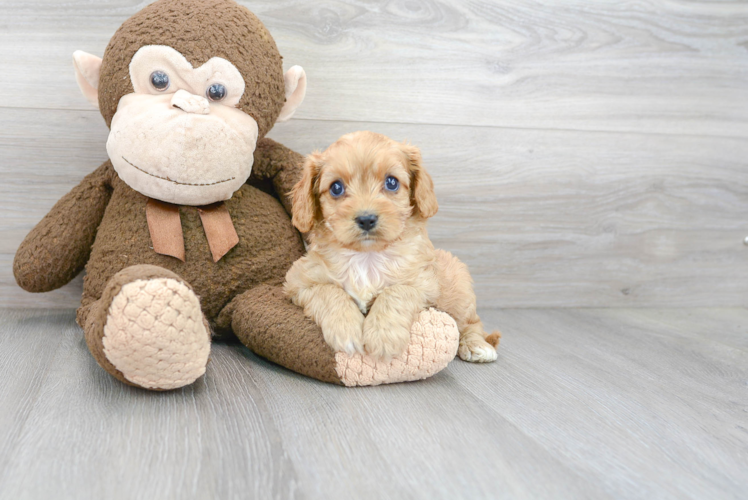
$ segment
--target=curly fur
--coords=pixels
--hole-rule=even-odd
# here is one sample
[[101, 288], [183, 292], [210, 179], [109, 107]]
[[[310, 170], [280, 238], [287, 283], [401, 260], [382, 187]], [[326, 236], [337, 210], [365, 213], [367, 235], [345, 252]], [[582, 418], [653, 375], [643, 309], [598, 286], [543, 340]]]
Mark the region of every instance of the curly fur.
[[[411, 324], [420, 312], [432, 306], [449, 313], [455, 320], [460, 331], [460, 358], [470, 361], [484, 362], [496, 360], [496, 348], [485, 340], [487, 335], [476, 312], [476, 299], [467, 267], [448, 252], [434, 249], [426, 230], [427, 219], [435, 214], [438, 208], [431, 177], [423, 166], [419, 150], [413, 146], [396, 142], [384, 136], [370, 132], [359, 132], [344, 136], [322, 153], [316, 152], [306, 158], [301, 181], [294, 186], [293, 222], [300, 231], [309, 231], [310, 244], [307, 255], [297, 261], [287, 274], [285, 288], [287, 295], [321, 326], [326, 342], [337, 351], [364, 352], [382, 358], [389, 358], [401, 354], [408, 344]], [[367, 232], [355, 220], [363, 214], [377, 216], [376, 226]], [[336, 198], [328, 191], [335, 181], [343, 182], [346, 192]], [[385, 190], [385, 179], [391, 175], [400, 182], [397, 191]], [[498, 344], [497, 332], [490, 339]]]

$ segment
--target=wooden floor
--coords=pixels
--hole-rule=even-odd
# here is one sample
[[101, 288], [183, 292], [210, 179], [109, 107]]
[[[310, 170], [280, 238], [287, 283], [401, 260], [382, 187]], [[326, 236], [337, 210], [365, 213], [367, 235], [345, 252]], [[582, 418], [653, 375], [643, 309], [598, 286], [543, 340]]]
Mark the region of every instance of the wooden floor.
[[649, 310], [610, 309], [513, 309], [481, 312], [487, 323], [504, 331], [498, 363], [476, 366], [456, 360], [443, 372], [424, 382], [369, 388], [347, 389], [316, 382], [267, 363], [239, 345], [215, 345], [207, 375], [191, 388], [157, 394], [122, 385], [99, 368], [88, 352], [72, 311], [2, 310], [0, 318], [0, 499], [239, 498], [247, 499], [524, 498], [739, 499], [748, 492], [748, 311], [741, 309]]

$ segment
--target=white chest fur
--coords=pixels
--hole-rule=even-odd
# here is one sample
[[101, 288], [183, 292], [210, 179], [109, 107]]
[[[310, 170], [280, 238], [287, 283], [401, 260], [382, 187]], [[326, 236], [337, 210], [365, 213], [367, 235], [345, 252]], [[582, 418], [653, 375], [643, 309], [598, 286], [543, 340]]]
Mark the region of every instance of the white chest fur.
[[365, 314], [373, 299], [385, 288], [395, 283], [397, 270], [401, 265], [399, 256], [393, 252], [385, 251], [379, 252], [364, 252], [346, 251], [341, 256], [339, 274], [340, 283], [347, 293], [355, 300], [361, 311]]

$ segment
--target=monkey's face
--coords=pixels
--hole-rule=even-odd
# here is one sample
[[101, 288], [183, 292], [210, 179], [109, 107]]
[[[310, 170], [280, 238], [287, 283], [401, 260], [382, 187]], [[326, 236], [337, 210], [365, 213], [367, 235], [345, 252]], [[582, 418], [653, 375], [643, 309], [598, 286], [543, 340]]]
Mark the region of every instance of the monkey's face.
[[196, 69], [177, 51], [171, 47], [149, 45], [139, 49], [131, 60], [129, 71], [134, 92], [121, 97], [112, 121], [107, 146], [107, 151], [114, 167], [122, 180], [135, 190], [147, 196], [167, 202], [188, 205], [203, 205], [227, 199], [245, 183], [251, 172], [254, 151], [258, 136], [258, 125], [252, 117], [236, 107], [245, 90], [245, 82], [237, 68], [226, 59], [215, 57]]
[[78, 50], [73, 55], [76, 79], [85, 97], [99, 109], [111, 131], [106, 145], [110, 160], [121, 179], [140, 193], [159, 200], [184, 205], [203, 205], [228, 199], [245, 183], [251, 172], [256, 144], [277, 122], [289, 119], [304, 99], [307, 79], [301, 66], [292, 66], [284, 75], [282, 59], [271, 35], [257, 17], [233, 0], [157, 0], [142, 9], [121, 25], [108, 44], [103, 59]]

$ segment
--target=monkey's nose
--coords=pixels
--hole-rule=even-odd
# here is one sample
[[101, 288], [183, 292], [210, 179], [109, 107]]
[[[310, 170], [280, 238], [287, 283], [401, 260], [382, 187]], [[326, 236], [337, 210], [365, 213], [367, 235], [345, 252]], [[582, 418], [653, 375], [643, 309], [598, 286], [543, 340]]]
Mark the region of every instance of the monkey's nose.
[[192, 94], [184, 89], [179, 89], [174, 95], [171, 100], [171, 105], [184, 111], [189, 113], [204, 114], [209, 114], [210, 110], [209, 101], [204, 97]]
[[355, 218], [356, 223], [361, 229], [365, 231], [369, 231], [375, 227], [378, 220], [378, 216], [373, 214], [364, 214]]

